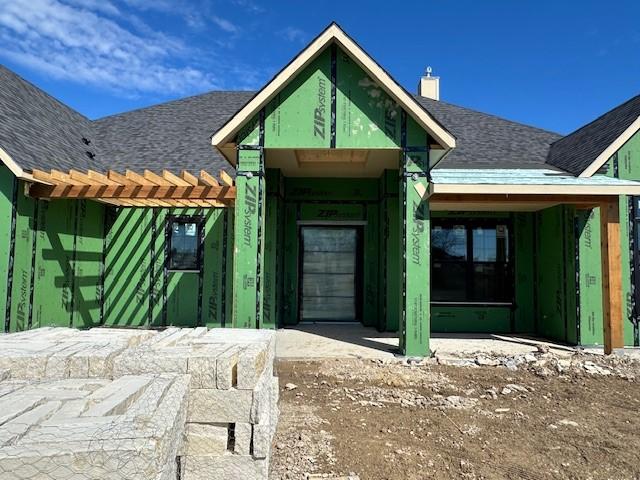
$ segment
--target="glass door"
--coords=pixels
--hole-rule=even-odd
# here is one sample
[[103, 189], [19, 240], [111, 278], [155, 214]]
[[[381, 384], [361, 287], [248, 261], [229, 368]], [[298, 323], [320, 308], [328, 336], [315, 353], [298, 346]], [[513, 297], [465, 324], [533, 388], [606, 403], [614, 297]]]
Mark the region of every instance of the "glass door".
[[352, 322], [358, 320], [358, 229], [354, 227], [313, 227], [301, 227], [301, 293], [300, 320], [304, 322]]

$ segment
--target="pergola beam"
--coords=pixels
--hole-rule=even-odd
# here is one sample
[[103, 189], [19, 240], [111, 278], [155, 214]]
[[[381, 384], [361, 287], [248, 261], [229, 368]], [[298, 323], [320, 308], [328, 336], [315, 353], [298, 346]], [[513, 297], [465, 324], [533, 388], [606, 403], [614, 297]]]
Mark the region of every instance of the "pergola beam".
[[29, 185], [29, 195], [35, 198], [53, 199], [57, 198], [92, 199], [106, 203], [127, 206], [189, 207], [200, 208], [223, 207], [235, 200], [235, 188], [227, 183], [234, 181], [229, 177], [225, 180], [226, 186], [221, 186], [213, 176], [203, 171], [199, 178], [185, 171], [179, 176], [166, 169], [161, 175], [146, 169], [142, 174], [127, 169], [124, 175], [111, 170], [105, 174], [91, 170], [84, 172], [72, 169], [68, 173], [57, 170], [49, 172], [33, 170], [33, 178], [39, 182]]

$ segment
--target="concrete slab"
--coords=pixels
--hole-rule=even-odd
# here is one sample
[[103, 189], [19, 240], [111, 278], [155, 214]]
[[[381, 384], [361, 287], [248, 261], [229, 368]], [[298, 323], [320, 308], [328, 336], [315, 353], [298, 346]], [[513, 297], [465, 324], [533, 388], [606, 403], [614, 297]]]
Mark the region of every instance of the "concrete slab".
[[[276, 356], [283, 359], [344, 358], [392, 358], [398, 354], [398, 335], [391, 332], [378, 332], [375, 328], [365, 327], [360, 324], [303, 324], [293, 328], [279, 329], [277, 333], [276, 346]], [[440, 355], [463, 356], [475, 353], [493, 353], [501, 355], [514, 355], [537, 351], [537, 345], [542, 344], [547, 346], [557, 353], [576, 351], [572, 347], [542, 340], [509, 335], [473, 334], [432, 334], [431, 349]]]

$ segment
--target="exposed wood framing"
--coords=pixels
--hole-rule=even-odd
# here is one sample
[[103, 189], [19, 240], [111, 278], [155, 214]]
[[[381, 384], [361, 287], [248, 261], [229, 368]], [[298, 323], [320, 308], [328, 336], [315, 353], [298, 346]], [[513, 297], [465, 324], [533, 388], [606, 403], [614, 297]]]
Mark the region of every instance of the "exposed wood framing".
[[219, 174], [222, 181], [225, 185], [230, 186], [230, 187], [234, 185], [234, 181], [232, 177], [223, 170], [220, 170]]
[[224, 207], [233, 203], [236, 195], [233, 180], [226, 172], [221, 172], [222, 185], [211, 175], [202, 169], [198, 177], [186, 171], [182, 171], [180, 176], [166, 170], [159, 174], [146, 169], [142, 174], [127, 169], [124, 175], [114, 171], [103, 173], [91, 170], [85, 172], [72, 169], [68, 172], [53, 170], [49, 172], [34, 169], [32, 176], [36, 183], [30, 184], [28, 194], [35, 198], [53, 199], [60, 198], [91, 199], [112, 205], [140, 207], [184, 207], [201, 208]]
[[624, 344], [623, 332], [622, 297], [621, 251], [620, 238], [619, 204], [617, 200], [601, 204], [600, 211], [601, 245], [601, 256], [603, 280], [603, 296], [604, 349], [607, 354], [612, 353], [614, 349], [623, 348]]

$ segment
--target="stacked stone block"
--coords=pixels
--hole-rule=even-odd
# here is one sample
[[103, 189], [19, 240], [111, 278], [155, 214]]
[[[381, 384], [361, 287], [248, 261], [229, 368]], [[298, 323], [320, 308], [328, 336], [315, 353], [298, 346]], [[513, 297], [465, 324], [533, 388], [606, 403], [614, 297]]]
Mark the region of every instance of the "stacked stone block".
[[[0, 385], [23, 385], [24, 389], [43, 381], [41, 391], [45, 398], [48, 390], [57, 391], [64, 382], [77, 382], [77, 390], [107, 387], [105, 381], [121, 385], [122, 379], [157, 379], [138, 390], [111, 410], [105, 407], [91, 410], [92, 414], [85, 419], [86, 402], [81, 398], [72, 397], [60, 409], [81, 424], [92, 423], [95, 433], [107, 435], [91, 437], [93, 447], [84, 449], [91, 458], [103, 458], [94, 449], [97, 440], [105, 451], [123, 452], [115, 457], [130, 458], [128, 451], [140, 451], [140, 458], [128, 462], [99, 460], [98, 478], [113, 478], [184, 479], [267, 479], [271, 443], [278, 420], [278, 380], [274, 376], [275, 332], [254, 330], [190, 328], [169, 328], [163, 331], [128, 330], [99, 328], [85, 331], [62, 328], [46, 328], [16, 334], [0, 335]], [[129, 437], [123, 450], [115, 448], [109, 433], [99, 428], [103, 417], [110, 417], [105, 425], [115, 432], [134, 434], [130, 422], [155, 422], [154, 418], [169, 404], [173, 409], [172, 396], [166, 398], [162, 407], [152, 401], [141, 404], [138, 400], [160, 392], [168, 380], [185, 384], [185, 392], [175, 407], [179, 434], [152, 440], [145, 433], [137, 443]], [[43, 449], [30, 447], [26, 444], [7, 445], [33, 463], [50, 457], [63, 464], [75, 455], [59, 445], [48, 444]], [[132, 476], [130, 465], [159, 461], [165, 470], [155, 472], [151, 466], [143, 477]], [[95, 477], [83, 475], [84, 469], [94, 470], [92, 464], [83, 461], [74, 463], [78, 479]], [[155, 442], [160, 455], [151, 462], [149, 442]], [[36, 476], [23, 478], [77, 478], [59, 474], [63, 476]], [[5, 423], [0, 416], [0, 433], [5, 429]], [[111, 419], [114, 415], [121, 416], [123, 421]], [[112, 476], [104, 473], [110, 468], [114, 470]]]
[[176, 375], [122, 376], [116, 380], [96, 379], [75, 379], [34, 381], [18, 380], [3, 380], [0, 384], [0, 479], [51, 480], [100, 480], [104, 479], [127, 480], [175, 480], [177, 476], [177, 454], [181, 445], [187, 405], [188, 377]]
[[128, 349], [118, 356], [114, 364], [114, 375], [141, 374], [155, 372], [189, 375], [190, 379], [185, 444], [181, 453], [182, 479], [189, 480], [224, 478], [267, 479], [271, 443], [277, 423], [278, 382], [273, 373], [275, 350], [275, 335], [272, 331], [256, 330], [208, 329], [204, 328], [186, 329], [169, 328], [134, 348]]

